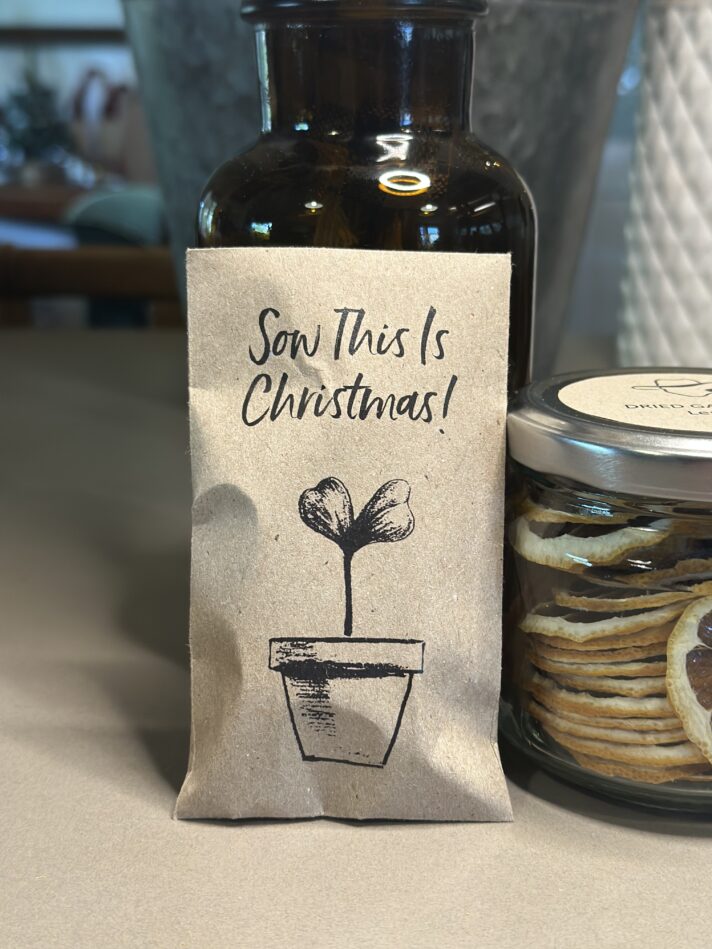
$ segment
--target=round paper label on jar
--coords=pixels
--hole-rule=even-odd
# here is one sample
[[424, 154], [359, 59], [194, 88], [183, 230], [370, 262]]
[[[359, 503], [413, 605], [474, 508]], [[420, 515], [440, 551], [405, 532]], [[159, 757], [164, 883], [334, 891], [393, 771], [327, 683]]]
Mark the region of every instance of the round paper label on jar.
[[712, 371], [682, 370], [635, 372], [587, 378], [563, 386], [558, 393], [559, 401], [567, 407], [590, 417], [642, 427], [705, 434], [712, 434]]

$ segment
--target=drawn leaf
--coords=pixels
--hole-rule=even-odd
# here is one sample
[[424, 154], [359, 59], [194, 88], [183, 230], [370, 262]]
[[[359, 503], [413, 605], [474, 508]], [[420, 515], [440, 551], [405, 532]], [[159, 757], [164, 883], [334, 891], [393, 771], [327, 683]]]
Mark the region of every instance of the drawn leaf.
[[387, 482], [378, 489], [359, 515], [349, 536], [349, 545], [355, 550], [368, 544], [380, 542], [396, 542], [404, 539], [412, 533], [415, 524], [414, 517], [409, 505], [410, 487], [406, 481], [398, 479]]
[[319, 482], [316, 487], [305, 490], [299, 498], [299, 514], [306, 525], [316, 532], [342, 546], [353, 525], [353, 506], [348, 490], [338, 478], [328, 477]]

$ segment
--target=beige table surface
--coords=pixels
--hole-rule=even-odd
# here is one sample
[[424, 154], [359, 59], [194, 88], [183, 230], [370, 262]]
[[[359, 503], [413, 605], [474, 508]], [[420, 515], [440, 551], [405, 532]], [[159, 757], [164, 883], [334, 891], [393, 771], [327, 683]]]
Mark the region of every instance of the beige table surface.
[[187, 604], [189, 496], [183, 341], [178, 334], [101, 333], [0, 335], [0, 632], [0, 948], [167, 947], [334, 947], [710, 947], [712, 943], [712, 822], [663, 818], [599, 802], [524, 767], [516, 767], [510, 782], [516, 820], [512, 825], [354, 825], [329, 821], [233, 824], [175, 822], [169, 816], [186, 759], [188, 737]]

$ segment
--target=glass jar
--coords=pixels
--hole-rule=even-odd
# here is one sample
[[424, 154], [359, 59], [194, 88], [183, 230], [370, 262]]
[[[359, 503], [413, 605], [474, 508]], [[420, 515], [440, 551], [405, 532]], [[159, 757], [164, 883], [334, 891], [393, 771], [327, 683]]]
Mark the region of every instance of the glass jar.
[[508, 507], [505, 613], [505, 668], [502, 727], [505, 738], [549, 770], [590, 789], [625, 800], [664, 808], [712, 812], [712, 370], [649, 369], [563, 376], [522, 389], [510, 411], [508, 429], [511, 474]]
[[526, 186], [507, 160], [478, 140], [471, 129], [475, 18], [487, 12], [486, 0], [365, 0], [244, 0], [242, 14], [255, 25], [262, 118], [262, 132], [254, 147], [230, 159], [213, 174], [201, 198], [198, 219], [199, 246], [292, 246], [512, 255], [510, 358], [510, 384], [514, 389], [527, 382], [530, 367], [536, 223], [533, 204]]

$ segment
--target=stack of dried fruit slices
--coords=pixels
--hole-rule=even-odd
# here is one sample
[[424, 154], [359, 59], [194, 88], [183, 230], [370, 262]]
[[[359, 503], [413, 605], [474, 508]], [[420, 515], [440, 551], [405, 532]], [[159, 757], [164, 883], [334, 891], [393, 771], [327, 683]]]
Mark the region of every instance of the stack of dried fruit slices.
[[524, 608], [518, 624], [521, 650], [515, 679], [524, 693], [523, 705], [544, 733], [583, 768], [604, 775], [651, 784], [712, 781], [712, 525], [690, 517], [639, 517], [634, 510], [591, 504], [575, 511], [557, 509], [526, 499], [518, 505], [518, 514], [510, 528], [510, 542], [517, 555], [516, 570]]

